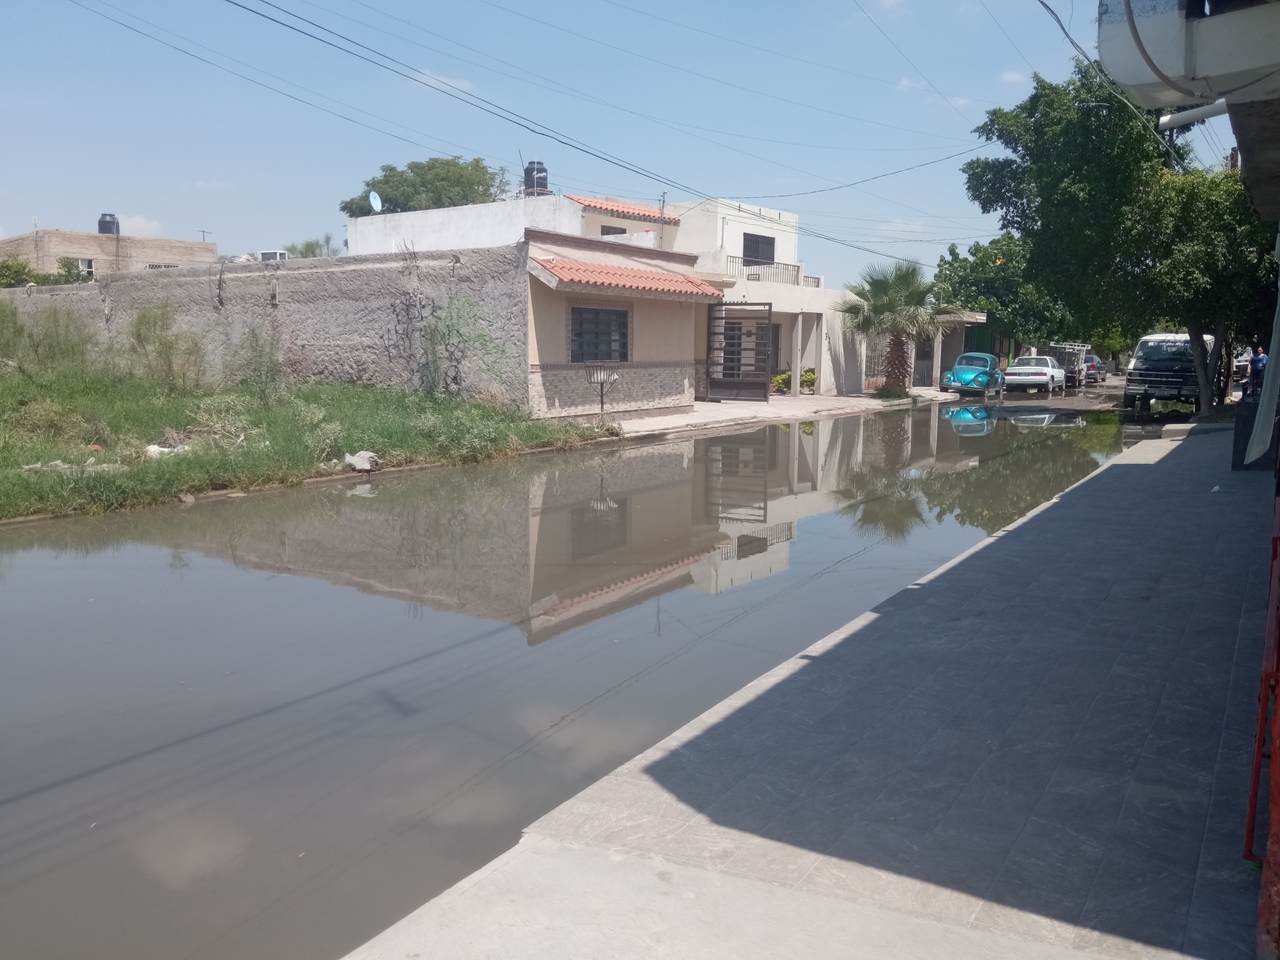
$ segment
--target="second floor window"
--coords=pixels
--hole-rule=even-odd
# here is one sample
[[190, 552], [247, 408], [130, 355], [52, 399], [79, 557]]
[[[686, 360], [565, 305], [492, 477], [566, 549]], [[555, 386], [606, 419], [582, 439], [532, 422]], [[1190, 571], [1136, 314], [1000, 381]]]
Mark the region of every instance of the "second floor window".
[[608, 362], [626, 362], [629, 358], [628, 325], [628, 310], [607, 309], [588, 307], [572, 307], [570, 313], [570, 362], [575, 363]]
[[609, 225], [602, 225], [600, 228], [601, 236], [611, 236], [626, 235], [627, 231], [624, 227]]
[[743, 251], [742, 256], [744, 265], [749, 266], [774, 263], [775, 243], [775, 238], [766, 236], [743, 233]]

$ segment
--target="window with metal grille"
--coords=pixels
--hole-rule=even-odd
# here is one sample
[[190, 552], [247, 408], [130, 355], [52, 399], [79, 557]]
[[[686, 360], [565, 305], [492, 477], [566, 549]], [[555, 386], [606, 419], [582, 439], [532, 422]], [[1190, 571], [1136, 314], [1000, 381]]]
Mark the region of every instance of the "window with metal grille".
[[624, 227], [608, 225], [601, 225], [600, 230], [601, 236], [615, 236], [627, 234], [627, 229]]
[[749, 266], [775, 263], [775, 238], [766, 236], [743, 233], [743, 252], [742, 256], [744, 265]]
[[628, 323], [628, 312], [624, 310], [587, 307], [572, 307], [570, 313], [570, 359], [572, 363], [605, 362], [612, 361], [623, 362], [629, 360]]

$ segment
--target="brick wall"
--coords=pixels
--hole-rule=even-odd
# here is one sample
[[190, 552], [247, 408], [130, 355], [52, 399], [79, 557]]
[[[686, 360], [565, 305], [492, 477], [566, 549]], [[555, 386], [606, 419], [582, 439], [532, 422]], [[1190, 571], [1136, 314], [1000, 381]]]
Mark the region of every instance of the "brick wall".
[[[649, 361], [614, 364], [619, 377], [605, 395], [605, 416], [636, 411], [691, 407], [694, 401], [694, 365], [692, 361]], [[531, 366], [529, 376], [529, 399], [531, 412], [536, 417], [594, 416], [599, 414], [599, 388], [587, 383], [583, 364], [544, 364]]]

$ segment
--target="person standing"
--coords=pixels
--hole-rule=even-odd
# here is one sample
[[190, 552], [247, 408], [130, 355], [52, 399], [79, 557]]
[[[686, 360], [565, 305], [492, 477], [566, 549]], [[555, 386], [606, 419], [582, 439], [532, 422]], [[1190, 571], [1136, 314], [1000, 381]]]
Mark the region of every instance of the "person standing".
[[1261, 344], [1259, 344], [1254, 346], [1254, 353], [1249, 359], [1249, 377], [1246, 388], [1242, 395], [1251, 395], [1255, 400], [1260, 396], [1260, 391], [1268, 361], [1268, 357]]

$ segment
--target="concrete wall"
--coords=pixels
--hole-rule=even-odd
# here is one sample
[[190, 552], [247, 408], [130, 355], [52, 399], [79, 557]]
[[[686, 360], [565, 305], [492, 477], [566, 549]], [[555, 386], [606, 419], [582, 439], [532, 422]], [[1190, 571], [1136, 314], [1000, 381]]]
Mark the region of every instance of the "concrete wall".
[[24, 260], [36, 271], [51, 273], [58, 271], [58, 259], [63, 257], [94, 260], [93, 273], [99, 277], [115, 272], [127, 272], [154, 269], [154, 265], [178, 267], [217, 262], [217, 251], [214, 243], [165, 239], [59, 230], [39, 230], [0, 240], [0, 259], [15, 257]]
[[[798, 229], [799, 219], [798, 214], [723, 200], [709, 200], [667, 205], [667, 213], [681, 219], [680, 230], [672, 249], [702, 255], [720, 251], [728, 255], [741, 256], [743, 248], [743, 233], [775, 237], [774, 261], [788, 263], [799, 263]], [[708, 261], [708, 265], [699, 264], [699, 269], [714, 270], [723, 269], [723, 265], [715, 266]]]
[[559, 196], [549, 195], [514, 199], [492, 203], [354, 218], [347, 220], [348, 252], [353, 255], [392, 254], [408, 249], [419, 251], [435, 251], [510, 245], [523, 239], [525, 229], [530, 227], [578, 236], [583, 234], [583, 207], [578, 203]]
[[527, 246], [521, 243], [493, 249], [244, 264], [212, 264], [207, 267], [120, 274], [89, 284], [0, 291], [0, 297], [17, 305], [22, 321], [31, 322], [53, 304], [89, 323], [104, 349], [126, 350], [127, 325], [137, 310], [167, 302], [173, 306], [179, 328], [196, 333], [204, 344], [210, 379], [234, 381], [249, 330], [276, 338], [286, 375], [294, 381], [319, 380], [414, 388], [430, 386], [433, 376], [441, 371], [440, 351], [429, 357], [430, 332], [437, 329], [459, 361], [457, 378], [463, 395], [479, 390], [498, 390], [522, 405], [527, 404]]

